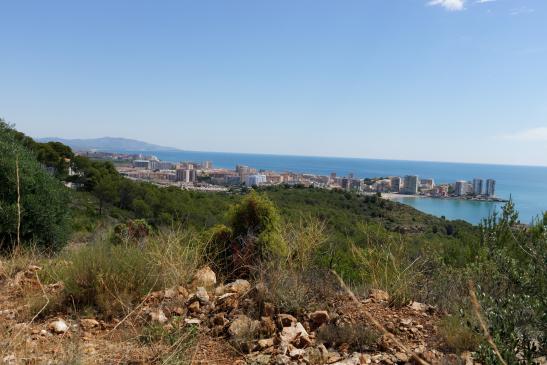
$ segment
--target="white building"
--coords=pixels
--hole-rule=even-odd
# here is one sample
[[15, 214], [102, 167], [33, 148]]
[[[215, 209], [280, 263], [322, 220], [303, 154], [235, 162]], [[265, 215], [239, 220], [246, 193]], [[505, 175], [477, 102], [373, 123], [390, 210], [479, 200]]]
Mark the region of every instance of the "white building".
[[188, 183], [196, 181], [196, 170], [190, 169], [179, 169], [177, 170], [176, 171], [176, 181], [179, 181], [184, 183]]
[[267, 179], [266, 175], [257, 174], [255, 175], [247, 175], [245, 178], [245, 185], [249, 187], [256, 186], [266, 183]]
[[455, 182], [454, 191], [455, 195], [459, 196], [463, 196], [467, 194], [467, 186], [468, 182], [463, 180], [460, 180]]
[[133, 162], [133, 166], [134, 168], [138, 168], [149, 169], [150, 165], [150, 161], [146, 160], [134, 160]]
[[402, 187], [402, 181], [401, 177], [396, 176], [391, 178], [391, 191], [399, 193]]

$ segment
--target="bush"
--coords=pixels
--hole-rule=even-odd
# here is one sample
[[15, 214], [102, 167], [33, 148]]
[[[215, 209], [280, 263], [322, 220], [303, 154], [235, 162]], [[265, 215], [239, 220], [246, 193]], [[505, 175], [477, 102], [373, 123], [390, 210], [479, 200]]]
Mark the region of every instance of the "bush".
[[380, 337], [380, 335], [376, 330], [361, 323], [350, 323], [334, 324], [330, 323], [322, 326], [317, 331], [317, 340], [327, 345], [334, 346], [343, 344], [347, 344], [350, 346], [350, 350], [362, 352], [368, 350], [373, 346], [374, 346]]
[[66, 207], [68, 202], [67, 191], [61, 182], [47, 172], [36, 159], [34, 154], [16, 140], [14, 132], [7, 124], [0, 120], [0, 250], [11, 250], [17, 242], [17, 227], [18, 223], [16, 161], [18, 161], [21, 213], [20, 228], [21, 242], [25, 244], [35, 244], [44, 248], [55, 250], [60, 249], [66, 242], [68, 234], [68, 211]]
[[104, 238], [95, 243], [66, 252], [44, 269], [41, 275], [45, 282], [63, 281], [65, 286], [63, 301], [77, 309], [93, 307], [105, 316], [110, 316], [128, 311], [148, 292], [186, 283], [201, 262], [203, 252], [197, 235], [190, 231], [171, 230], [166, 232], [161, 232], [151, 237], [144, 249], [131, 244], [112, 245]]
[[116, 244], [128, 244], [140, 247], [143, 247], [146, 239], [151, 232], [151, 228], [148, 224], [145, 219], [137, 219], [133, 220], [130, 220], [126, 223], [121, 223], [115, 226], [112, 238], [112, 242]]
[[465, 351], [476, 351], [481, 341], [481, 336], [471, 328], [476, 326], [461, 316], [448, 316], [443, 319], [439, 328], [441, 334], [448, 348], [448, 350], [459, 354]]

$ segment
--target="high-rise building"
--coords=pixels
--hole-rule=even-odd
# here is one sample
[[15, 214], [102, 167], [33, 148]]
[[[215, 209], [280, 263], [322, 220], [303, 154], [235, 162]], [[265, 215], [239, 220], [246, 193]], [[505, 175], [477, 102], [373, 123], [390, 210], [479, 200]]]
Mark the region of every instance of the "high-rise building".
[[190, 169], [179, 169], [177, 170], [176, 171], [176, 181], [179, 181], [184, 183], [188, 183], [196, 181], [196, 170]]
[[150, 165], [150, 161], [146, 160], [134, 160], [133, 163], [133, 167], [136, 168], [140, 168], [149, 169]]
[[473, 186], [472, 191], [473, 189], [473, 195], [482, 195], [483, 193], [483, 179], [479, 178], [474, 178], [473, 181]]
[[266, 175], [257, 174], [255, 175], [249, 175], [245, 177], [245, 185], [249, 187], [256, 186], [266, 183], [267, 179]]
[[485, 195], [486, 195], [490, 197], [495, 196], [495, 189], [496, 181], [493, 179], [488, 179], [486, 180], [486, 184]]
[[467, 194], [467, 181], [461, 180], [455, 182], [454, 191], [455, 195], [459, 196], [463, 196]]
[[404, 188], [403, 190], [405, 194], [417, 194], [418, 190], [419, 182], [419, 177], [415, 175], [406, 175], [404, 178]]
[[424, 179], [420, 179], [420, 186], [425, 189], [432, 189], [435, 185], [434, 179], [430, 178], [426, 178]]
[[401, 177], [396, 176], [391, 178], [391, 191], [394, 192], [400, 192], [402, 187], [402, 181]]
[[213, 168], [213, 165], [211, 161], [203, 161], [201, 167], [205, 170], [209, 170]]

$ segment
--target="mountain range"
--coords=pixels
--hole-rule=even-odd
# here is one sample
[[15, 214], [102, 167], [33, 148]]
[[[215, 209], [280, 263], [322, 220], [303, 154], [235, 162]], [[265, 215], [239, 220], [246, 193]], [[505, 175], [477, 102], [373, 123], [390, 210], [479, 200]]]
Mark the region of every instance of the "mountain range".
[[42, 138], [36, 138], [36, 140], [43, 143], [52, 141], [56, 142], [60, 142], [70, 147], [75, 150], [80, 151], [96, 150], [99, 151], [120, 151], [118, 152], [127, 151], [179, 151], [179, 149], [147, 143], [142, 141], [124, 138], [107, 137], [88, 139], [67, 139], [55, 137], [46, 137]]

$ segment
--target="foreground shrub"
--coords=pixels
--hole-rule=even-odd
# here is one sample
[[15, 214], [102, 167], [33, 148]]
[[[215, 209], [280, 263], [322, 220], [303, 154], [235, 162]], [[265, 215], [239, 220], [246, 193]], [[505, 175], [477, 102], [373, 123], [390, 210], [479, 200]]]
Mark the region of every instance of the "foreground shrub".
[[112, 242], [116, 244], [126, 244], [135, 245], [141, 247], [144, 245], [146, 239], [151, 232], [151, 228], [148, 224], [145, 219], [135, 219], [129, 221], [125, 223], [121, 223], [115, 226], [112, 238]]
[[209, 238], [207, 253], [213, 262], [213, 266], [220, 270], [220, 273], [228, 277], [235, 277], [248, 276], [256, 264], [266, 260], [275, 260], [288, 254], [287, 245], [281, 233], [281, 220], [275, 207], [269, 199], [252, 191], [238, 204], [232, 207], [229, 213], [229, 227], [220, 225], [212, 228], [208, 234]]
[[43, 272], [45, 282], [63, 281], [65, 287], [63, 300], [70, 306], [74, 305], [78, 309], [93, 307], [105, 316], [109, 316], [129, 311], [146, 293], [187, 282], [201, 261], [202, 253], [199, 241], [192, 231], [173, 231], [161, 232], [150, 238], [148, 243], [143, 249], [130, 244], [113, 245], [104, 239], [92, 244], [69, 251], [54, 261]]

